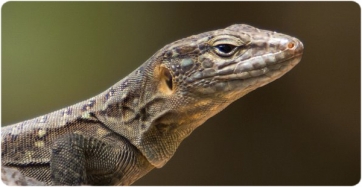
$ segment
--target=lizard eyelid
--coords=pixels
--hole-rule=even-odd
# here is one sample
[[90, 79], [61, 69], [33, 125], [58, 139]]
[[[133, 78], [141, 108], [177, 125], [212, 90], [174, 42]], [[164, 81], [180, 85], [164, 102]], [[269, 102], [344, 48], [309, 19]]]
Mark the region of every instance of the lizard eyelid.
[[236, 52], [238, 48], [245, 45], [245, 42], [239, 38], [235, 36], [229, 35], [220, 35], [213, 38], [208, 42], [212, 47], [214, 52], [219, 56], [223, 57], [227, 57], [231, 56]]

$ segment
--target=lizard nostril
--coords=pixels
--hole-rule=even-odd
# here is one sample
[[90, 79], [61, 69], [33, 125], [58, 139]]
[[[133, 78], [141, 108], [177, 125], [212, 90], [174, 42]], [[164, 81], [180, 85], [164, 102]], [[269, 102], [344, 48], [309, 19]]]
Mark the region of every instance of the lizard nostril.
[[294, 42], [289, 42], [287, 46], [290, 50], [291, 49], [295, 46]]

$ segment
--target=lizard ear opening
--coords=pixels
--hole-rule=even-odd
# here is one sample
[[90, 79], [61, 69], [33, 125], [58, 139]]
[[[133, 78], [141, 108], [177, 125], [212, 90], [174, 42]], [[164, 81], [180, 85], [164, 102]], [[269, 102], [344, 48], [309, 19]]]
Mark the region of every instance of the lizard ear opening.
[[173, 81], [172, 76], [169, 71], [168, 69], [164, 68], [163, 74], [164, 78], [165, 81], [170, 90], [173, 90]]
[[173, 93], [174, 87], [173, 78], [169, 70], [165, 66], [161, 65], [160, 67], [159, 65], [159, 72], [158, 70], [159, 78], [159, 90], [162, 92], [166, 94], [170, 94]]

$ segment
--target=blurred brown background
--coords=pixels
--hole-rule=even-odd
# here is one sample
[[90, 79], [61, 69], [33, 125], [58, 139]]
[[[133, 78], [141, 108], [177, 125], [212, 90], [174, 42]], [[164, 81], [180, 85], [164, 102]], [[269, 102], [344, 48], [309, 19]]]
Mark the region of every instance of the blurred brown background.
[[146, 60], [155, 52], [166, 44], [190, 35], [226, 27], [235, 23], [246, 23], [259, 28], [277, 31], [297, 37], [304, 43], [305, 49], [303, 59], [297, 67], [280, 79], [245, 96], [208, 121], [183, 142], [170, 162], [161, 169], [155, 169], [134, 185], [353, 185], [360, 181], [360, 32], [360, 6], [353, 2], [105, 2], [8, 2], [2, 6], [2, 76], [2, 126], [39, 116], [89, 98], [103, 91], [132, 71]]

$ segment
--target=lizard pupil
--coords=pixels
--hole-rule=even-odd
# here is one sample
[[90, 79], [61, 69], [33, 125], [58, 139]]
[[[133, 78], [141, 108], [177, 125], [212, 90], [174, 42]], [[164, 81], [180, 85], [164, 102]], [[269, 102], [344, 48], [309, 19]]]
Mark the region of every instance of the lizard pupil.
[[225, 53], [226, 53], [226, 54], [231, 52], [235, 47], [236, 49], [236, 46], [228, 44], [220, 44], [216, 46], [215, 46], [220, 52]]

